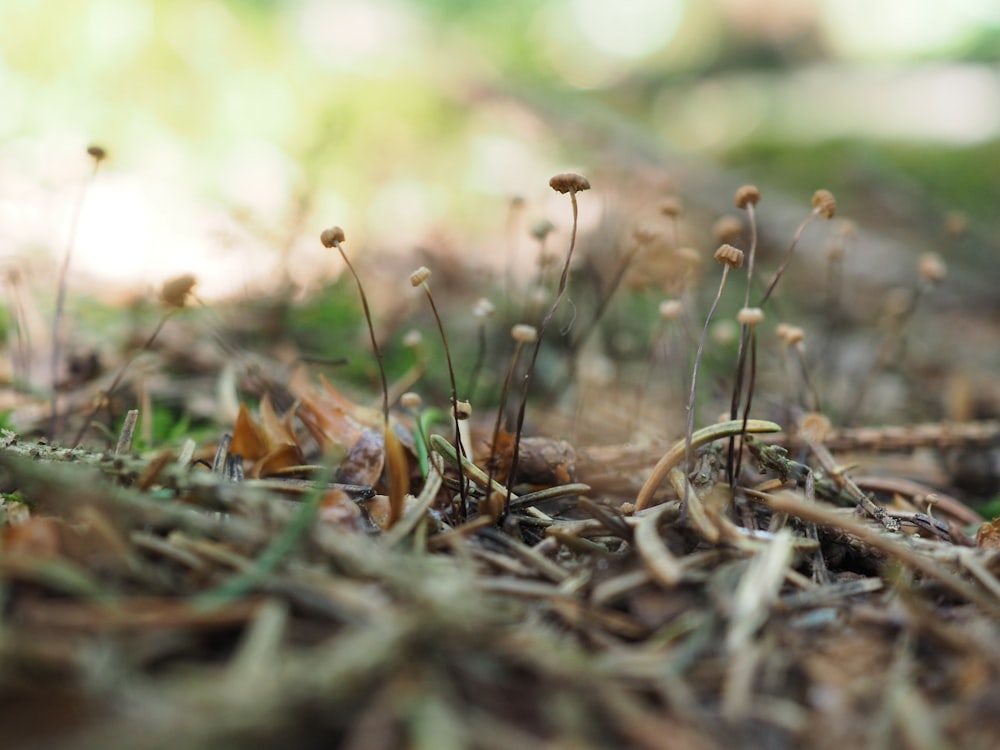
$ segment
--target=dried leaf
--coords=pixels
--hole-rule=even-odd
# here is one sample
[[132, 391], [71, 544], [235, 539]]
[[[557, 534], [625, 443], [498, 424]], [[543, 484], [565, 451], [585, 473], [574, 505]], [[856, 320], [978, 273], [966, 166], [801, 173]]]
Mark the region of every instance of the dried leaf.
[[976, 537], [976, 546], [982, 549], [993, 551], [1000, 550], [1000, 516], [989, 522], [983, 523], [979, 528]]
[[288, 412], [284, 419], [278, 417], [274, 409], [269, 396], [265, 394], [261, 401], [259, 410], [261, 428], [268, 446], [272, 448], [281, 444], [285, 444], [298, 446], [298, 440], [292, 428], [290, 417], [293, 412]]
[[286, 469], [304, 465], [304, 459], [298, 446], [289, 444], [281, 444], [271, 450], [251, 467], [250, 476], [254, 478], [264, 478], [275, 475]]
[[409, 469], [402, 446], [391, 426], [387, 425], [384, 431], [385, 460], [387, 464], [390, 504], [390, 515], [387, 526], [391, 527], [402, 515], [406, 495], [409, 491]]
[[239, 413], [233, 431], [229, 452], [233, 455], [240, 456], [246, 461], [255, 461], [262, 457], [267, 451], [267, 445], [261, 430], [250, 414], [245, 404], [241, 403]]
[[302, 395], [298, 398], [300, 402], [296, 411], [298, 416], [320, 446], [326, 455], [337, 461], [344, 457], [358, 441], [366, 430], [378, 425], [378, 421], [370, 422], [367, 418], [371, 410], [359, 411], [357, 407], [341, 397], [336, 399], [321, 395]]
[[488, 444], [484, 447], [484, 452], [478, 457], [476, 463], [488, 474], [492, 473], [494, 480], [501, 484], [506, 484], [509, 477], [513, 459], [514, 434], [502, 428], [498, 432], [496, 442], [492, 447]]

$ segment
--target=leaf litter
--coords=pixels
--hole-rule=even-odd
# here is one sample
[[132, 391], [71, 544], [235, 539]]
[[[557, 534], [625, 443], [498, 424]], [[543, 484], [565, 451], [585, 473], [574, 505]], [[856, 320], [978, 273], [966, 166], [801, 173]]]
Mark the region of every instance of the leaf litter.
[[[524, 412], [544, 329], [578, 279], [569, 273], [572, 243], [553, 302], [540, 320], [530, 362], [511, 362], [506, 385], [523, 385], [522, 400], [500, 416], [461, 413], [453, 374], [451, 408], [430, 432], [418, 406], [379, 411], [350, 398], [334, 379], [291, 373], [277, 361], [256, 368], [255, 407], [239, 402], [224, 435], [133, 452], [135, 417], [100, 450], [71, 434], [142, 391], [127, 359], [99, 397], [60, 399], [62, 429], [48, 441], [33, 437], [31, 423], [0, 438], [0, 596], [0, 707], [5, 747], [192, 747], [504, 748], [516, 746], [661, 748], [890, 746], [988, 748], [1000, 737], [1000, 532], [919, 461], [920, 450], [996, 453], [1000, 431], [990, 420], [836, 429], [810, 405], [808, 389], [778, 380], [774, 423], [737, 410], [669, 444], [641, 436], [625, 443], [588, 442], [553, 409]], [[192, 283], [168, 285], [171, 322], [144, 344], [170, 372], [170, 333]], [[639, 249], [626, 247], [596, 316], [612, 308], [611, 297]], [[744, 326], [739, 367], [757, 367], [753, 326]], [[877, 473], [881, 458], [908, 455], [907, 471]], [[576, 216], [579, 175], [558, 175]], [[769, 385], [763, 368], [735, 379], [763, 391]], [[811, 217], [833, 215], [832, 197], [823, 191]], [[568, 349], [572, 373], [588, 355]]]

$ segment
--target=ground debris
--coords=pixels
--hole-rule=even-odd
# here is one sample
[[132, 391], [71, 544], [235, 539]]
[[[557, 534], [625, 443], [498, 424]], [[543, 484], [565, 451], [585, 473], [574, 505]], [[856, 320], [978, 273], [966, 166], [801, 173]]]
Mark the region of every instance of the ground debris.
[[[896, 532], [843, 506], [843, 487], [821, 475], [825, 467], [791, 463], [760, 442], [753, 449], [779, 484], [765, 489], [741, 488], [733, 513], [718, 498], [724, 487], [699, 475], [689, 491], [698, 512], [682, 512], [683, 475], [670, 477], [675, 495], [634, 515], [617, 500], [591, 496], [588, 485], [562, 485], [519, 496], [499, 526], [480, 515], [460, 522], [434, 510], [448, 483], [433, 482], [409, 502], [398, 526], [380, 534], [349, 524], [317, 520], [323, 481], [237, 481], [153, 457], [113, 456], [23, 442], [7, 434], [0, 459], [7, 495], [0, 560], [5, 596], [0, 681], [9, 747], [72, 747], [333, 744], [397, 746], [421, 742], [483, 748], [559, 740], [583, 747], [659, 747], [668, 735], [691, 747], [834, 747], [875, 743], [978, 747], [997, 731], [995, 696], [1000, 694], [1000, 559], [990, 545], [968, 546], [907, 521]], [[34, 724], [47, 708], [64, 718], [43, 730]], [[482, 496], [486, 478], [472, 472], [471, 500]], [[433, 452], [432, 464], [446, 476], [449, 456]], [[158, 466], [155, 479], [135, 484], [152, 463]]]

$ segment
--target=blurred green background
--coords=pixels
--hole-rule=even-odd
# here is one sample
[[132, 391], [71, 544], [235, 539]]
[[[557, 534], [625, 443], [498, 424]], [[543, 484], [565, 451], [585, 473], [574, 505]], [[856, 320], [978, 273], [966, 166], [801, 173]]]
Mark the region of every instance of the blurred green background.
[[0, 251], [6, 256], [61, 257], [74, 196], [90, 166], [82, 152], [90, 141], [104, 145], [111, 155], [83, 212], [74, 269], [109, 282], [148, 283], [179, 272], [194, 271], [208, 296], [253, 288], [286, 273], [305, 286], [340, 268], [314, 238], [329, 223], [343, 224], [352, 247], [405, 251], [421, 245], [490, 254], [500, 246], [509, 196], [523, 195], [547, 213], [547, 178], [555, 171], [633, 170], [678, 160], [696, 172], [734, 174], [717, 200], [697, 195], [721, 183], [692, 180], [686, 200], [727, 203], [742, 178], [807, 199], [816, 186], [832, 188], [852, 215], [936, 232], [944, 213], [957, 209], [994, 242], [1000, 156], [1000, 6], [992, 0], [615, 0], [229, 0], [4, 0], [0, 7]]

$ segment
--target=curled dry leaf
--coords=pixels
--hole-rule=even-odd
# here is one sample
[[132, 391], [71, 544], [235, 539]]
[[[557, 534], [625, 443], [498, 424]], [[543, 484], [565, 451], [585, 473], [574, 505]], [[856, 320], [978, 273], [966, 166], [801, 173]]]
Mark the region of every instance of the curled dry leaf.
[[247, 475], [253, 478], [272, 476], [288, 468], [305, 464], [300, 446], [289, 423], [278, 418], [266, 395], [261, 402], [261, 419], [260, 424], [253, 418], [245, 404], [241, 404], [233, 431], [229, 452], [243, 458]]
[[300, 403], [295, 412], [328, 458], [336, 462], [343, 460], [369, 429], [381, 430], [382, 415], [379, 410], [359, 406], [342, 394], [321, 376], [322, 390], [312, 388], [305, 392], [296, 393]]

